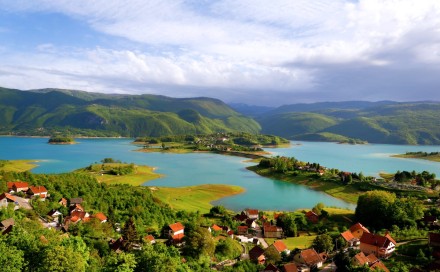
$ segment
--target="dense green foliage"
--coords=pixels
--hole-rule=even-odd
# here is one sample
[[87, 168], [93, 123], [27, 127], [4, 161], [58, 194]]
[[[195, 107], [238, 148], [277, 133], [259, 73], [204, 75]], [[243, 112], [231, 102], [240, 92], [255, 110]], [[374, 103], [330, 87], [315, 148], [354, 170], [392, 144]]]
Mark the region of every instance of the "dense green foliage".
[[282, 106], [257, 118], [262, 127], [262, 132], [278, 135], [292, 139], [303, 140], [348, 142], [357, 139], [364, 141], [375, 143], [416, 144], [440, 144], [440, 131], [437, 124], [440, 117], [440, 103], [434, 103], [410, 102], [406, 103], [386, 102], [330, 102], [328, 103], [300, 104]]
[[261, 127], [252, 119], [241, 115], [233, 110], [221, 101], [208, 98], [196, 98], [180, 99], [154, 95], [119, 95], [89, 94], [84, 92], [50, 89], [31, 92], [0, 88], [0, 133], [4, 134], [43, 135], [48, 135], [60, 132], [71, 135], [96, 136], [159, 136], [164, 135], [208, 133], [228, 131], [243, 131], [257, 133]]
[[73, 143], [74, 141], [74, 139], [70, 137], [64, 136], [53, 136], [47, 141], [50, 143]]

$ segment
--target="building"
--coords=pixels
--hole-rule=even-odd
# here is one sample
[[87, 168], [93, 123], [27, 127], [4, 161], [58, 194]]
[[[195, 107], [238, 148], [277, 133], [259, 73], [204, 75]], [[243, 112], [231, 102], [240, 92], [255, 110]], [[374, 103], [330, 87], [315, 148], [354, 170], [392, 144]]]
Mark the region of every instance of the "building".
[[246, 216], [250, 219], [258, 220], [259, 216], [259, 211], [256, 209], [246, 209], [244, 212]]
[[249, 252], [249, 256], [250, 260], [257, 263], [258, 264], [264, 264], [265, 262], [264, 249], [258, 246], [254, 246]]
[[163, 231], [165, 232], [165, 236], [169, 238], [173, 244], [177, 245], [182, 243], [183, 242], [184, 234], [184, 226], [179, 222], [175, 222], [177, 223], [171, 224]]
[[7, 207], [9, 203], [14, 203], [16, 202], [16, 198], [12, 195], [8, 193], [4, 193], [0, 195], [0, 208], [5, 207]]
[[98, 219], [101, 223], [103, 223], [107, 222], [108, 218], [106, 217], [104, 213], [100, 212], [95, 214], [91, 217]]
[[151, 235], [148, 235], [144, 237], [144, 240], [149, 243], [151, 244], [155, 244], [156, 242], [155, 238]]
[[319, 221], [319, 217], [316, 213], [312, 211], [308, 211], [305, 215], [307, 220], [312, 223], [318, 223]]
[[357, 254], [352, 258], [352, 264], [356, 266], [362, 266], [366, 265], [370, 267], [371, 270], [375, 271], [377, 269], [375, 268], [380, 269], [386, 272], [390, 272], [389, 271], [383, 263], [373, 254], [371, 254], [367, 256], [362, 252], [361, 252]]
[[287, 247], [284, 242], [280, 240], [276, 240], [271, 246], [270, 244], [270, 247], [274, 247], [279, 254], [281, 254], [283, 252], [287, 253], [285, 254], [290, 254], [290, 250]]
[[29, 188], [29, 184], [26, 182], [7, 182], [8, 192], [16, 192], [14, 193], [22, 192], [26, 192]]
[[39, 196], [41, 200], [42, 199], [45, 199], [47, 196], [48, 191], [47, 190], [44, 186], [30, 186], [28, 190], [27, 189], [27, 194], [28, 194], [33, 197]]
[[282, 228], [277, 226], [268, 225], [263, 227], [263, 233], [265, 238], [282, 238], [284, 233]]
[[388, 234], [382, 236], [377, 234], [373, 234], [366, 232], [364, 232], [360, 240], [360, 250], [366, 255], [373, 254], [379, 258], [387, 258], [393, 253], [395, 249], [396, 243], [392, 237]]
[[369, 230], [360, 223], [355, 223], [357, 224], [352, 225], [349, 230], [355, 238], [360, 239], [362, 236], [364, 232], [369, 233], [370, 233]]
[[359, 239], [354, 237], [351, 231], [350, 230], [346, 230], [348, 231], [343, 232], [340, 234], [342, 238], [346, 241], [348, 246], [350, 247], [354, 247], [359, 245]]
[[321, 255], [316, 252], [313, 248], [309, 249], [303, 250], [302, 251], [294, 256], [294, 260], [299, 263], [307, 265], [310, 268], [314, 267], [318, 268], [322, 267], [324, 261], [325, 261], [321, 256]]

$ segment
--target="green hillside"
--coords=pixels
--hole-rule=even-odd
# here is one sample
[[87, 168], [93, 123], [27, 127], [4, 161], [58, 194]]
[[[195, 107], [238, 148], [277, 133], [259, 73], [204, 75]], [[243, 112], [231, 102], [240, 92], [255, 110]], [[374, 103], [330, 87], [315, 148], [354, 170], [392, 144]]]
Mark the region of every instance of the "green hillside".
[[205, 134], [217, 132], [224, 132], [241, 131], [253, 133], [259, 132], [261, 128], [257, 122], [236, 112], [219, 100], [208, 98], [196, 98], [180, 99], [154, 95], [112, 95], [88, 93], [77, 91], [52, 89], [31, 91], [24, 91], [0, 88], [0, 134], [49, 135], [55, 132], [67, 132], [75, 135], [90, 136], [127, 136], [131, 137], [144, 136], [155, 136], [185, 134]]
[[[297, 140], [330, 141], [350, 141], [354, 139], [366, 141], [373, 143], [413, 144], [440, 144], [440, 103], [432, 102], [413, 102], [401, 103], [385, 101], [387, 102], [348, 102], [305, 104], [283, 106], [257, 119], [261, 123], [263, 133], [272, 134]], [[298, 112], [299, 109], [311, 111]]]

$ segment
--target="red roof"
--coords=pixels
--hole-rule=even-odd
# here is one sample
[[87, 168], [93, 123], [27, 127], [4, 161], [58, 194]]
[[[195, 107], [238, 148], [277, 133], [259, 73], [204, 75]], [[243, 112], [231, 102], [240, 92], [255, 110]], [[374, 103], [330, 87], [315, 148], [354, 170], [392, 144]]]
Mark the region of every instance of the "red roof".
[[106, 221], [107, 219], [107, 217], [101, 212], [98, 213], [93, 216], [101, 221]]
[[364, 231], [362, 232], [366, 232], [369, 233], [369, 230], [360, 223], [358, 223], [354, 224], [354, 225], [350, 227], [350, 230], [352, 233], [360, 229]]
[[301, 256], [307, 265], [314, 265], [318, 263], [323, 261], [322, 259], [316, 251], [312, 248], [311, 249], [307, 249], [300, 252]]
[[269, 225], [271, 226], [264, 226], [264, 232], [281, 232], [282, 230], [282, 228], [280, 227]]
[[283, 266], [284, 267], [284, 271], [287, 272], [296, 272], [298, 271], [297, 267], [295, 263], [288, 263]]
[[246, 209], [247, 214], [252, 215], [258, 215], [259, 211], [256, 209]]
[[184, 234], [183, 233], [179, 233], [181, 234], [174, 235], [170, 238], [172, 238], [174, 242], [179, 242], [184, 238]]
[[29, 188], [33, 194], [36, 194], [47, 193], [47, 189], [43, 186], [30, 186]]
[[272, 264], [268, 264], [270, 265], [267, 265], [265, 269], [262, 271], [266, 271], [264, 272], [269, 271], [276, 272], [280, 271], [277, 267]]
[[368, 264], [370, 262], [369, 258], [367, 258], [363, 252], [361, 252], [357, 254], [352, 258], [355, 258], [360, 265], [363, 266], [364, 264]]
[[380, 248], [387, 248], [391, 242], [395, 245], [396, 245], [396, 243], [388, 234], [385, 236], [364, 232], [360, 240], [361, 243], [377, 246]]
[[79, 204], [74, 204], [74, 205], [70, 207], [70, 209], [71, 211], [75, 210], [84, 211], [84, 208]]
[[179, 230], [184, 230], [184, 226], [179, 222], [176, 223], [168, 225], [170, 226], [168, 227], [174, 232], [181, 231]]
[[0, 200], [1, 200], [5, 198], [11, 201], [15, 202], [16, 200], [14, 196], [8, 193], [4, 193], [0, 195]]
[[280, 240], [275, 240], [273, 244], [275, 248], [276, 248], [279, 253], [284, 252], [282, 251], [288, 250], [287, 246]]
[[[80, 219], [84, 220], [89, 217], [87, 213], [83, 211], [73, 211], [71, 214], [72, 218], [77, 217]], [[73, 220], [72, 220], [72, 221], [76, 222]]]
[[144, 239], [148, 240], [148, 241], [152, 242], [156, 239], [151, 235], [147, 235]]
[[215, 224], [210, 228], [214, 231], [222, 231], [223, 229], [222, 228]]
[[14, 185], [15, 187], [15, 188], [19, 189], [20, 188], [28, 188], [29, 186], [27, 182], [7, 182], [8, 191], [9, 190], [13, 189]]
[[347, 242], [352, 240], [355, 239], [355, 238], [350, 230], [348, 230], [342, 233], [341, 234], [341, 235]]
[[375, 271], [378, 270], [382, 271], [389, 272], [388, 268], [380, 261], [377, 261], [377, 262], [370, 266], [370, 270], [371, 269]]

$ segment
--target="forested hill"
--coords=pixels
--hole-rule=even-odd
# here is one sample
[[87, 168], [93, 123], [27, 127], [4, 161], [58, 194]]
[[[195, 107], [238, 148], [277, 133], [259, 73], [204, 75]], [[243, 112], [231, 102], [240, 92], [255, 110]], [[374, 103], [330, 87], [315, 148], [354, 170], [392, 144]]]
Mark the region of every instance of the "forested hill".
[[352, 101], [350, 102], [331, 102], [307, 104], [298, 104], [282, 106], [255, 118], [262, 127], [262, 133], [282, 136], [290, 139], [320, 141], [349, 141], [355, 139], [376, 143], [409, 144], [440, 144], [440, 102], [412, 102], [400, 103], [389, 101], [372, 102]]
[[220, 100], [209, 98], [174, 98], [156, 95], [115, 95], [56, 89], [47, 89], [28, 91], [0, 88], [0, 134], [39, 135], [49, 135], [55, 132], [65, 132], [87, 136], [127, 136], [131, 137], [146, 136], [157, 136], [183, 134], [204, 134], [216, 132], [224, 132], [241, 131], [253, 133], [258, 133], [261, 128], [256, 121], [235, 111]]

